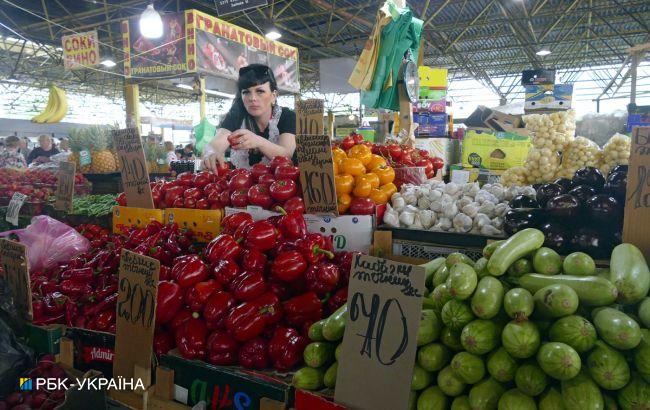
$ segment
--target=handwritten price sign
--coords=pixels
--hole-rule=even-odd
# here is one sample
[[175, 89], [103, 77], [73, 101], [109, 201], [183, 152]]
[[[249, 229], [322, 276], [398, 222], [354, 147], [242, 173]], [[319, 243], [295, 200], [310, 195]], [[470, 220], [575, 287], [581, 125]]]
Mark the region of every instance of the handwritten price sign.
[[59, 163], [58, 179], [57, 186], [55, 206], [55, 209], [71, 212], [73, 208], [74, 184], [75, 180], [76, 164], [73, 162], [64, 162]]
[[20, 210], [27, 197], [27, 196], [19, 192], [15, 192], [12, 197], [8, 205], [6, 213], [6, 218], [5, 216], [6, 221], [16, 226], [18, 225], [18, 222]]
[[650, 238], [647, 233], [648, 227], [647, 222], [650, 217], [650, 127], [634, 127], [633, 133], [628, 175], [623, 232], [623, 242], [635, 244], [644, 254], [647, 260], [650, 256]]
[[303, 198], [305, 203], [306, 213], [315, 214], [333, 214], [338, 216], [338, 210], [336, 193], [334, 181], [334, 173], [331, 149], [331, 143], [328, 135], [296, 135], [297, 149], [297, 156], [299, 164], [301, 185], [303, 189]]
[[152, 209], [154, 208], [153, 198], [149, 184], [149, 177], [142, 142], [136, 128], [129, 128], [113, 131], [113, 136], [121, 167], [120, 171], [128, 205], [131, 207], [136, 207]]
[[[150, 369], [155, 321], [156, 300], [160, 266], [159, 262], [155, 259], [143, 256], [127, 250], [122, 250], [119, 273], [115, 352], [114, 375], [129, 378], [140, 376], [134, 374], [136, 366], [142, 369]], [[150, 385], [145, 382], [145, 386]]]
[[335, 400], [351, 409], [407, 409], [411, 383], [396, 383], [395, 381], [410, 380], [416, 358], [417, 340], [425, 275], [425, 268], [359, 254], [355, 254], [352, 265], [349, 288], [348, 312], [349, 316], [344, 335], [336, 382]]
[[324, 105], [324, 101], [319, 99], [310, 99], [302, 101], [296, 101], [296, 108], [297, 130], [297, 135], [318, 135], [323, 134]]
[[10, 289], [14, 304], [18, 312], [24, 318], [28, 320], [32, 320], [32, 296], [30, 286], [27, 252], [26, 246], [19, 243], [5, 239], [0, 239], [0, 264], [4, 271], [4, 277]]

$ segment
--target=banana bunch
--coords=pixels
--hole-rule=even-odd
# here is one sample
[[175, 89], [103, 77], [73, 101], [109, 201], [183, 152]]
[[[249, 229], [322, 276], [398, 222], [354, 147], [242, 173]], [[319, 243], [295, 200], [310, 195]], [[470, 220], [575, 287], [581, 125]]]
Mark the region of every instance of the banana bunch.
[[48, 102], [44, 111], [40, 114], [32, 118], [32, 122], [41, 123], [55, 123], [61, 121], [67, 113], [68, 107], [65, 91], [54, 85], [51, 85], [50, 88]]

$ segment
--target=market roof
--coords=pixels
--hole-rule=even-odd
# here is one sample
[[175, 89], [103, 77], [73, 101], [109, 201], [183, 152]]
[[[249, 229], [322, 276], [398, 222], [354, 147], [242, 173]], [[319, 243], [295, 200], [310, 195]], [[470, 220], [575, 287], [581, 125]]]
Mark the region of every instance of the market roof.
[[[494, 77], [512, 74], [513, 82], [523, 69], [547, 67], [579, 71], [592, 66], [619, 65], [629, 60], [627, 51], [630, 47], [650, 41], [650, 0], [407, 0], [415, 15], [424, 20], [425, 64], [433, 66], [448, 67], [453, 78], [475, 78], [499, 94], [507, 91], [509, 84], [496, 84]], [[121, 93], [122, 78], [117, 75], [95, 71], [72, 72], [63, 70], [61, 60], [60, 37], [73, 31], [98, 30], [99, 39], [118, 60], [122, 60], [120, 21], [140, 14], [149, 2], [140, 0], [0, 0], [0, 74], [5, 78], [14, 78], [41, 87], [52, 81], [62, 82], [69, 88], [111, 96]], [[281, 41], [299, 48], [302, 88], [314, 90], [318, 88], [318, 60], [331, 57], [357, 57], [374, 27], [376, 12], [385, 0], [268, 0], [268, 5], [251, 10], [225, 15], [223, 19], [260, 33], [272, 23], [283, 33]], [[141, 93], [145, 99], [162, 102], [183, 101], [189, 94], [169, 84], [155, 82], [142, 86]], [[197, 9], [216, 16], [215, 0], [167, 0], [154, 2], [156, 9], [171, 12], [189, 9]], [[541, 58], [535, 52], [545, 48], [553, 53]], [[609, 82], [614, 73], [602, 73], [604, 82]], [[119, 64], [113, 71], [120, 73]]]

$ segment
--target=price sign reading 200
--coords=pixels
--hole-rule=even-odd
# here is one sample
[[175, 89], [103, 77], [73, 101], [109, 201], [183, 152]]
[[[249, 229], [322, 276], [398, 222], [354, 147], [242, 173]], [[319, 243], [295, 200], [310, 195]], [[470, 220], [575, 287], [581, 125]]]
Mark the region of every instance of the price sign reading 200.
[[[369, 306], [366, 305], [366, 301], [362, 293], [356, 292], [352, 298], [349, 307], [350, 320], [353, 322], [366, 318], [368, 322], [366, 333], [357, 335], [364, 339], [360, 354], [372, 358], [374, 349], [375, 356], [380, 363], [387, 366], [392, 365], [404, 352], [408, 344], [408, 327], [406, 317], [399, 301], [394, 298], [390, 298], [383, 302], [378, 294], [374, 294], [371, 298]], [[394, 351], [382, 352], [382, 343], [384, 332], [387, 325], [395, 332], [399, 333], [401, 329], [401, 341]], [[398, 319], [388, 323], [389, 317]]]

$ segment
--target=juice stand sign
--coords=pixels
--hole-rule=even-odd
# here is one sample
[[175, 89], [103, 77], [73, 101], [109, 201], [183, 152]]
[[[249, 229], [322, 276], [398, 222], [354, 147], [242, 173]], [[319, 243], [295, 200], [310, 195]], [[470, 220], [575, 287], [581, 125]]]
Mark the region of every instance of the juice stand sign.
[[98, 44], [97, 31], [93, 31], [75, 34], [62, 37], [63, 59], [65, 69], [70, 70], [97, 66], [99, 63], [99, 48]]

